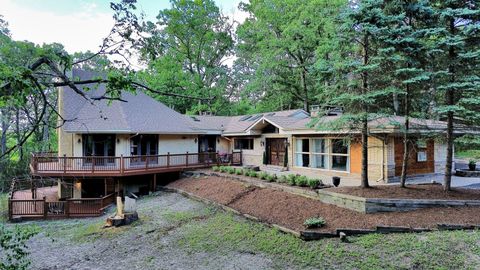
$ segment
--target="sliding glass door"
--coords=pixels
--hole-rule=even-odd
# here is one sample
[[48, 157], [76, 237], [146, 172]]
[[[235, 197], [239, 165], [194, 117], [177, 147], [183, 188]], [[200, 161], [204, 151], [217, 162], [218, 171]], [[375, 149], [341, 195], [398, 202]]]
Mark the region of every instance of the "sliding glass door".
[[[83, 155], [87, 157], [106, 157], [104, 158], [95, 158], [95, 165], [102, 165], [114, 163], [114, 158], [106, 158], [115, 156], [115, 135], [107, 134], [85, 134], [81, 137], [83, 137]], [[93, 159], [86, 159], [85, 162], [87, 163], [91, 163]]]

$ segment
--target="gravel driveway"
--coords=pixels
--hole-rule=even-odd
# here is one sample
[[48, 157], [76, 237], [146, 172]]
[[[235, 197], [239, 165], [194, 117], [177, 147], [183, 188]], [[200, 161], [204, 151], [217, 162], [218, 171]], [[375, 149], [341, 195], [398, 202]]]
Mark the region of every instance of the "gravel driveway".
[[179, 246], [178, 242], [182, 239], [182, 227], [185, 223], [200, 222], [213, 210], [201, 203], [186, 198], [178, 194], [160, 192], [155, 196], [149, 196], [137, 201], [138, 212], [141, 220], [130, 226], [115, 228], [101, 228], [106, 216], [95, 218], [41, 222], [31, 222], [42, 227], [42, 232], [30, 240], [29, 245], [31, 253], [32, 269], [263, 269], [276, 268], [272, 260], [263, 255], [246, 253], [230, 252], [219, 254], [206, 252], [198, 253], [193, 253]]

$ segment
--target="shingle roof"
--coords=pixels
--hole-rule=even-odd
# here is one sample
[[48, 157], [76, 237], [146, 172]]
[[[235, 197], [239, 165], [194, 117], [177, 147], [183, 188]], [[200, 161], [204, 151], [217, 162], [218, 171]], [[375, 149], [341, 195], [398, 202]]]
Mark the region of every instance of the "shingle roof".
[[[64, 130], [68, 132], [87, 133], [97, 132], [98, 133], [148, 133], [171, 134], [195, 134], [204, 133], [191, 127], [193, 120], [188, 117], [177, 112], [143, 93], [139, 92], [135, 95], [131, 93], [123, 91], [121, 96], [126, 102], [118, 101], [114, 101], [109, 104], [107, 100], [90, 101], [82, 97], [69, 87], [64, 87], [64, 104], [63, 117], [73, 121], [67, 121], [64, 126]], [[85, 85], [82, 90], [89, 97], [95, 97], [102, 96], [105, 92], [105, 85], [101, 84], [97, 86], [93, 84], [91, 85]], [[73, 70], [73, 78], [88, 79], [99, 76], [95, 73], [78, 70]]]

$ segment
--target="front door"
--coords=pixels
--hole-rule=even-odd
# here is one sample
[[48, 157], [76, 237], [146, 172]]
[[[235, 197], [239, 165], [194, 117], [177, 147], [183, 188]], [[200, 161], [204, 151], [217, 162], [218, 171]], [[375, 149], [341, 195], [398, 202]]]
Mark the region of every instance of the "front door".
[[[95, 158], [95, 165], [103, 165], [114, 162], [114, 158], [106, 158], [115, 156], [115, 135], [99, 134], [95, 135], [91, 135], [83, 134], [83, 150], [84, 156], [89, 157], [91, 156], [96, 157], [106, 157], [104, 158]], [[87, 164], [93, 161], [90, 159], [86, 159]]]
[[268, 164], [273, 165], [280, 166], [284, 166], [284, 161], [286, 153], [286, 143], [287, 139], [285, 138], [267, 138], [267, 150]]

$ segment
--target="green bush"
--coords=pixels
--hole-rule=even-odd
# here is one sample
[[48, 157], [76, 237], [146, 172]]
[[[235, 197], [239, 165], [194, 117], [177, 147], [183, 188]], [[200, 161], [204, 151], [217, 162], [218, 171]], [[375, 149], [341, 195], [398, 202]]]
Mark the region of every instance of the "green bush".
[[29, 269], [30, 261], [28, 257], [29, 251], [27, 244], [28, 240], [39, 232], [39, 227], [33, 226], [23, 226], [7, 227], [0, 223], [0, 254], [3, 254], [0, 257], [0, 269]]
[[321, 217], [313, 217], [306, 219], [304, 223], [304, 226], [308, 228], [318, 228], [323, 227], [326, 223], [326, 221]]
[[235, 172], [236, 175], [242, 175], [243, 174], [243, 170], [241, 169], [236, 169]]
[[286, 175], [282, 175], [275, 180], [279, 183], [286, 183], [288, 182], [287, 177]]
[[250, 173], [248, 169], [244, 169], [243, 171], [243, 175], [248, 176], [249, 176], [249, 172]]
[[258, 173], [255, 171], [251, 170], [249, 174], [250, 177], [258, 177]]
[[227, 172], [230, 174], [234, 174], [235, 173], [235, 169], [231, 167], [227, 167]]
[[294, 186], [296, 183], [296, 177], [297, 179], [296, 175], [292, 174], [289, 174], [287, 177], [287, 183], [292, 186]]
[[268, 175], [266, 172], [260, 172], [258, 175], [259, 178], [263, 180], [266, 180]]
[[266, 180], [269, 182], [274, 182], [276, 179], [276, 175], [270, 175], [270, 174], [266, 176]]
[[296, 185], [299, 186], [304, 187], [308, 186], [308, 178], [305, 176], [297, 176], [295, 182]]
[[212, 170], [217, 172], [221, 169], [220, 168], [219, 166], [212, 166]]
[[321, 180], [317, 179], [308, 179], [308, 186], [313, 189], [318, 188], [321, 184]]
[[221, 171], [219, 172], [226, 173], [227, 171], [227, 167], [225, 166], [220, 166], [219, 170]]

